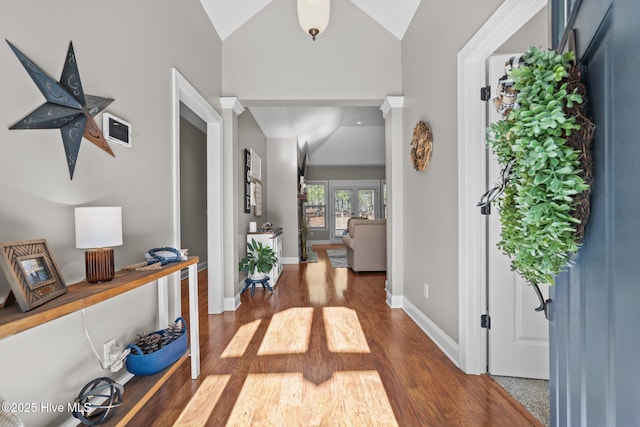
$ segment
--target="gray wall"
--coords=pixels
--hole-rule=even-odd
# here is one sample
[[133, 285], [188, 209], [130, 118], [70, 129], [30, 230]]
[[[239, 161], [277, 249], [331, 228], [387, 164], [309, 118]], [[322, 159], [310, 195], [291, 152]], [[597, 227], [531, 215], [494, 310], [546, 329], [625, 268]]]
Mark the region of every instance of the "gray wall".
[[306, 180], [351, 180], [374, 179], [385, 179], [385, 166], [357, 167], [346, 167], [314, 166], [310, 166], [308, 170], [308, 176], [305, 177]]
[[298, 173], [297, 152], [297, 143], [295, 139], [267, 139], [267, 163], [269, 167], [267, 174], [269, 185], [262, 189], [266, 192], [269, 203], [266, 219], [275, 226], [283, 228], [283, 258], [290, 258], [292, 262], [298, 259], [298, 227], [297, 204]]
[[497, 50], [495, 54], [502, 54], [523, 53], [530, 46], [545, 47], [549, 47], [549, 9], [546, 5], [536, 15]]
[[207, 184], [206, 180], [207, 174], [207, 156], [206, 134], [182, 117], [180, 123], [180, 169], [181, 173], [180, 184], [180, 203], [181, 247], [189, 249], [189, 255], [199, 256], [199, 263], [204, 264], [207, 260]]
[[[46, 238], [68, 285], [84, 278], [83, 250], [75, 249], [73, 207], [80, 205], [117, 205], [123, 207], [124, 245], [115, 249], [116, 268], [142, 261], [145, 249], [168, 245], [172, 240], [171, 147], [171, 68], [175, 67], [215, 106], [221, 92], [221, 43], [198, 0], [174, 2], [149, 0], [100, 2], [77, 0], [48, 1], [4, 1], [0, 5], [0, 32], [53, 77], [60, 76], [69, 41], [73, 41], [85, 93], [116, 99], [107, 110], [131, 123], [133, 128], [132, 149], [110, 144], [116, 157], [110, 157], [83, 139], [73, 182], [69, 177], [60, 134], [57, 130], [8, 130], [9, 126], [43, 103], [44, 99], [7, 44], [0, 48], [0, 91], [3, 95], [0, 99], [0, 181], [2, 200], [0, 207], [0, 241]], [[67, 404], [90, 379], [106, 374], [99, 367], [84, 336], [80, 314], [74, 314], [0, 341], [0, 365], [5, 367], [0, 384], [0, 397], [12, 402], [49, 402]], [[87, 310], [88, 327], [97, 347], [114, 336], [124, 345], [136, 332], [156, 328], [156, 291], [154, 286], [147, 286]], [[37, 413], [23, 416], [28, 426], [55, 425], [68, 415]], [[41, 363], [45, 351], [47, 363]]]
[[[458, 269], [457, 122], [457, 53], [500, 4], [500, 0], [479, 1], [465, 0], [456, 3], [454, 14], [450, 2], [422, 2], [403, 40], [402, 47], [402, 64], [405, 101], [403, 110], [404, 134], [408, 144], [416, 124], [420, 119], [429, 122], [433, 130], [434, 145], [432, 162], [424, 172], [416, 172], [411, 165], [408, 146], [403, 162], [404, 198], [403, 220], [404, 231], [404, 296], [427, 316], [452, 339], [458, 341]], [[423, 283], [429, 283], [429, 300], [423, 296]]]
[[[269, 216], [268, 211], [268, 196], [267, 189], [269, 186], [268, 174], [269, 166], [267, 159], [267, 154], [266, 139], [251, 112], [247, 108], [238, 118], [238, 146], [239, 144], [237, 171], [236, 177], [239, 181], [240, 203], [238, 207], [238, 221], [236, 237], [237, 257], [235, 265], [238, 265], [240, 259], [246, 255], [246, 238], [249, 227], [249, 222], [255, 221], [258, 226], [268, 221]], [[253, 149], [262, 160], [262, 174], [263, 196], [262, 202], [263, 210], [262, 216], [258, 217], [255, 216], [255, 209], [252, 205], [251, 213], [244, 213], [244, 193], [243, 189], [244, 177], [244, 149]]]

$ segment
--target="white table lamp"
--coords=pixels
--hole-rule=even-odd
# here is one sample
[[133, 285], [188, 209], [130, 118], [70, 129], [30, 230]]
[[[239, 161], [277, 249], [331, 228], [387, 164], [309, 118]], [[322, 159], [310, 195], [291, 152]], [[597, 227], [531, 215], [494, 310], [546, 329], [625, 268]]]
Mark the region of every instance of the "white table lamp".
[[76, 248], [88, 249], [85, 253], [86, 277], [87, 282], [92, 283], [104, 282], [114, 279], [114, 252], [112, 248], [123, 244], [122, 225], [122, 207], [76, 207], [75, 212], [75, 222]]

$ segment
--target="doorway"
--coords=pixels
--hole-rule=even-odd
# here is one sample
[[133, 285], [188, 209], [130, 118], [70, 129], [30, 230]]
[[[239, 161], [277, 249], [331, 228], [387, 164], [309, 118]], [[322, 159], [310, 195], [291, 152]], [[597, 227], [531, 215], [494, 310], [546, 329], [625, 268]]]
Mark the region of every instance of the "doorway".
[[480, 195], [486, 191], [487, 164], [481, 160], [486, 158], [486, 148], [481, 136], [486, 124], [486, 115], [479, 106], [479, 82], [486, 81], [486, 60], [514, 34], [547, 5], [547, 0], [506, 0], [458, 53], [458, 152], [459, 250], [458, 254], [459, 270], [459, 325], [458, 364], [463, 371], [470, 374], [484, 374], [487, 369], [487, 341], [486, 332], [480, 325], [480, 319], [486, 308], [486, 285], [487, 275], [486, 266], [487, 246], [486, 242], [487, 224], [476, 205]]
[[206, 178], [207, 166], [206, 154], [207, 148], [206, 123], [181, 102], [180, 141], [180, 188], [181, 248], [189, 248], [189, 253], [199, 256], [198, 271], [207, 268], [207, 182]]
[[[172, 72], [173, 100], [172, 106], [173, 130], [173, 183], [172, 187], [173, 193], [173, 247], [180, 247], [181, 243], [180, 178], [180, 108], [181, 102], [206, 124], [206, 176], [207, 186], [206, 204], [208, 289], [208, 314], [217, 314], [223, 311], [224, 292], [223, 287], [223, 259], [222, 240], [219, 230], [223, 229], [222, 200], [223, 193], [222, 188], [222, 118], [196, 89], [174, 68]], [[180, 274], [176, 273], [173, 278], [170, 297], [171, 303], [170, 313], [174, 318], [179, 316], [181, 311], [180, 300]]]

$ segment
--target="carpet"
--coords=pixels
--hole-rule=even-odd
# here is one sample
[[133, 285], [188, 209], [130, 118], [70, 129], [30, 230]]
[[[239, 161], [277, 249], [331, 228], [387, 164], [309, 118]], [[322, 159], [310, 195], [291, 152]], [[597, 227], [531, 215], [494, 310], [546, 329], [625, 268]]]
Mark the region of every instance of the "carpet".
[[348, 268], [346, 256], [346, 249], [327, 249], [327, 254], [333, 268]]
[[318, 262], [318, 256], [317, 252], [312, 251], [308, 250], [307, 253], [307, 258], [305, 261], [301, 261], [301, 262], [306, 263], [313, 263]]
[[520, 378], [500, 376], [491, 376], [497, 382], [513, 397], [517, 400], [535, 417], [545, 426], [550, 426], [550, 410], [548, 381], [542, 380]]

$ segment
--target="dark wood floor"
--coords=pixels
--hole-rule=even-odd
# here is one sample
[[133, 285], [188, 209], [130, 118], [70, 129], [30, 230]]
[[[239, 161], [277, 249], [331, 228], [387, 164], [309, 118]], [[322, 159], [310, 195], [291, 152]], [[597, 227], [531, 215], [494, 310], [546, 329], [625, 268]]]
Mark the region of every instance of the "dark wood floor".
[[[314, 246], [320, 258], [317, 263], [287, 265], [273, 293], [257, 288], [253, 298], [245, 291], [238, 311], [206, 316], [206, 271], [200, 273], [200, 318], [202, 372], [198, 380], [191, 380], [189, 361], [182, 364], [173, 376], [128, 424], [135, 426], [172, 426], [185, 409], [185, 416], [200, 418], [202, 422], [189, 425], [221, 426], [226, 425], [303, 425], [496, 426], [530, 426], [539, 424], [526, 410], [502, 391], [488, 376], [466, 376], [443, 354], [402, 310], [389, 308], [385, 301], [384, 273], [354, 273], [348, 269], [332, 269], [325, 251], [331, 246]], [[356, 324], [352, 332], [341, 330], [340, 323], [347, 324], [355, 318], [361, 327], [366, 342], [358, 341], [359, 328]], [[307, 329], [307, 349], [294, 350]], [[342, 322], [327, 323], [328, 315], [346, 316]], [[347, 345], [341, 350], [329, 349], [341, 340]], [[284, 315], [288, 331], [277, 330]], [[186, 285], [183, 285], [183, 305], [187, 304]], [[215, 390], [203, 398], [204, 389]], [[275, 352], [263, 351], [270, 346], [275, 346]], [[243, 336], [247, 337], [245, 348], [241, 345]], [[343, 307], [343, 309], [322, 309], [326, 307]], [[282, 341], [274, 343], [274, 336]], [[231, 348], [237, 351], [229, 356]]]

